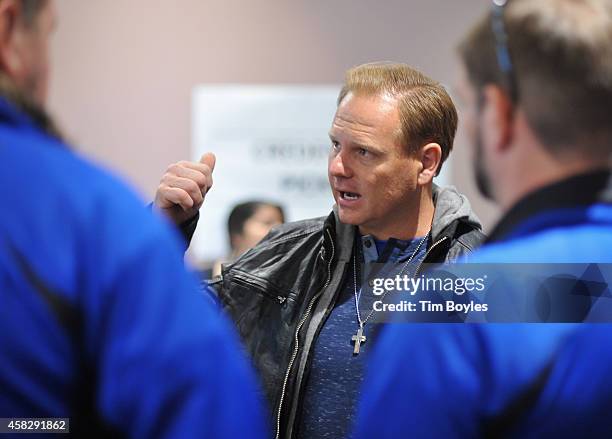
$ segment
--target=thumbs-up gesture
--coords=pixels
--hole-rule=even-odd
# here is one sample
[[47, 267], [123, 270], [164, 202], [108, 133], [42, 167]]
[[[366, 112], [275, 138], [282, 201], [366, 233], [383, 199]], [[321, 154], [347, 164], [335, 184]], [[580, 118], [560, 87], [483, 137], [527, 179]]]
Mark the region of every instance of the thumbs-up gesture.
[[169, 166], [162, 178], [156, 192], [154, 203], [156, 208], [168, 215], [175, 224], [179, 225], [195, 216], [202, 205], [206, 194], [213, 184], [212, 173], [214, 169], [216, 159], [213, 153], [205, 153], [198, 162], [180, 161]]

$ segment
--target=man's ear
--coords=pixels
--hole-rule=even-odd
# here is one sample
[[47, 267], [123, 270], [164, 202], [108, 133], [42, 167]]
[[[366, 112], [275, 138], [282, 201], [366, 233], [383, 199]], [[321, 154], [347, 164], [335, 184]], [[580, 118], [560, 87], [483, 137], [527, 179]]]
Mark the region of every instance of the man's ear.
[[510, 144], [512, 140], [514, 116], [514, 105], [506, 92], [498, 86], [494, 85], [488, 85], [483, 88], [482, 119], [482, 132], [486, 145], [492, 145], [499, 152], [505, 150]]
[[21, 12], [21, 6], [18, 0], [0, 0], [0, 70], [12, 78], [18, 76], [22, 69], [22, 61], [18, 44], [18, 22]]
[[442, 155], [442, 151], [440, 145], [437, 143], [430, 143], [420, 148], [420, 159], [422, 167], [418, 175], [418, 184], [423, 186], [431, 183], [441, 163]]

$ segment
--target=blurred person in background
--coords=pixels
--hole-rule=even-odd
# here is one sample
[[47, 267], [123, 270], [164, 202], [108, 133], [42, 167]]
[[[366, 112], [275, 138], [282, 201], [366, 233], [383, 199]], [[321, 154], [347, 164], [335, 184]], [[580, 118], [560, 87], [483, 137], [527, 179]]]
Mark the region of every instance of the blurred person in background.
[[[438, 187], [432, 183], [452, 149], [457, 120], [455, 107], [444, 88], [438, 83], [406, 65], [393, 63], [374, 63], [355, 67], [347, 72], [345, 83], [340, 93], [330, 133], [328, 176], [336, 204], [329, 216], [286, 224], [275, 228], [263, 241], [224, 269], [216, 285], [220, 301], [235, 322], [261, 376], [274, 416], [277, 437], [345, 437], [352, 422], [366, 355], [371, 348], [373, 329], [369, 314], [360, 315], [361, 284], [360, 265], [375, 262], [394, 267], [451, 261], [468, 254], [482, 242], [481, 227], [466, 198], [453, 189]], [[154, 203], [189, 235], [195, 228], [204, 196], [212, 183], [214, 156], [206, 154], [199, 163], [181, 162], [171, 166], [163, 177]]]
[[227, 225], [228, 229], [228, 238], [230, 246], [230, 253], [226, 259], [215, 261], [210, 272], [204, 272], [204, 278], [211, 279], [221, 275], [222, 264], [230, 263], [234, 261], [241, 255], [252, 248], [264, 238], [269, 232], [272, 227], [285, 223], [285, 215], [281, 206], [276, 204], [262, 201], [247, 201], [236, 205], [232, 208], [228, 217]]
[[[459, 45], [462, 74], [458, 84], [458, 93], [465, 110], [465, 127], [472, 140], [476, 178], [481, 191], [497, 202], [505, 212], [483, 248], [472, 256], [472, 263], [612, 263], [612, 122], [612, 4], [611, 0], [494, 0], [491, 12], [481, 19]], [[357, 436], [361, 438], [430, 437], [612, 437], [609, 411], [612, 400], [611, 324], [548, 324], [454, 325], [389, 325], [381, 336], [364, 387], [358, 418]], [[593, 307], [611, 299], [604, 294], [591, 297]]]
[[184, 271], [180, 245], [167, 226], [142, 209], [142, 204], [122, 183], [73, 154], [44, 109], [48, 83], [50, 37], [56, 25], [53, 0], [0, 0], [0, 190], [3, 206], [0, 223], [0, 418], [69, 418], [70, 433], [76, 437], [186, 438], [191, 437], [264, 437], [262, 415], [254, 379], [231, 328], [199, 293], [196, 281]]

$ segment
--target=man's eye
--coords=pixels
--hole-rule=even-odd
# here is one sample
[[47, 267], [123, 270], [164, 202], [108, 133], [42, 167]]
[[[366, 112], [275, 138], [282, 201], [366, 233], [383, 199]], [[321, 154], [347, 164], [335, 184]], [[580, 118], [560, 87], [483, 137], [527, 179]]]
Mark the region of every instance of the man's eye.
[[331, 145], [333, 149], [339, 149], [340, 146], [338, 142], [336, 141], [331, 141]]
[[358, 151], [359, 155], [363, 156], [367, 156], [369, 155], [369, 151], [367, 149], [363, 148], [359, 148], [360, 149]]

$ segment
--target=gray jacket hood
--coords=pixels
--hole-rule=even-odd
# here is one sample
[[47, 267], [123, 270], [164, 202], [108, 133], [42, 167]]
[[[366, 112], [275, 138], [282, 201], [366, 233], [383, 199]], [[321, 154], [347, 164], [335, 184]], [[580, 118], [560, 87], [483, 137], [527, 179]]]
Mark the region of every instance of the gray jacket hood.
[[466, 196], [458, 192], [454, 186], [448, 186], [442, 187], [434, 184], [432, 192], [435, 209], [434, 217], [432, 227], [432, 238], [434, 239], [448, 226], [456, 220], [461, 220], [473, 226], [479, 230], [483, 230], [479, 219], [472, 209], [469, 201]]

